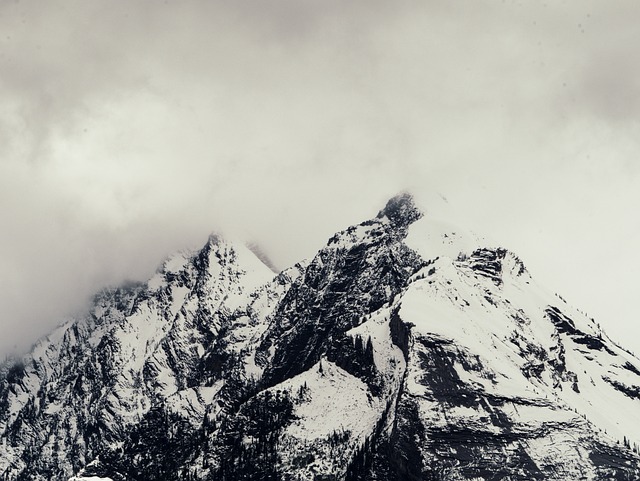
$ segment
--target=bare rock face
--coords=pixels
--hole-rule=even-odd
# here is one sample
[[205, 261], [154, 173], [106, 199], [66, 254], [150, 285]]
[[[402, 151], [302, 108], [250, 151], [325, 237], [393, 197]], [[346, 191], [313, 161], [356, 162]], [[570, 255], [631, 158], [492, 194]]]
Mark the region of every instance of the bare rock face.
[[520, 259], [508, 250], [487, 244], [440, 219], [434, 219], [407, 193], [391, 199], [375, 218], [337, 233], [316, 256], [275, 275], [251, 250], [213, 235], [200, 251], [179, 253], [168, 259], [149, 282], [102, 291], [85, 317], [67, 321], [35, 346], [30, 355], [0, 367], [0, 480], [108, 479], [113, 480], [421, 480], [640, 480], [640, 361], [608, 338], [595, 322], [534, 282]]

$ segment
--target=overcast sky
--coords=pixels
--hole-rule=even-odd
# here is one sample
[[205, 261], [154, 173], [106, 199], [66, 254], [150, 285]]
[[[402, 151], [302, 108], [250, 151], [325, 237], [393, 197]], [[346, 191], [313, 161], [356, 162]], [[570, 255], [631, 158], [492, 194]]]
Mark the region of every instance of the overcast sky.
[[375, 0], [171, 1], [0, 1], [0, 354], [28, 345], [69, 314], [83, 308], [90, 294], [105, 285], [148, 277], [171, 250], [203, 244], [209, 232], [223, 228], [260, 243], [280, 267], [312, 255], [334, 231], [375, 215], [386, 199], [402, 189], [442, 192], [470, 225], [517, 252], [535, 277], [598, 320], [614, 338], [640, 353], [640, 324], [637, 313], [640, 231], [640, 56], [640, 4], [633, 1], [379, 1]]

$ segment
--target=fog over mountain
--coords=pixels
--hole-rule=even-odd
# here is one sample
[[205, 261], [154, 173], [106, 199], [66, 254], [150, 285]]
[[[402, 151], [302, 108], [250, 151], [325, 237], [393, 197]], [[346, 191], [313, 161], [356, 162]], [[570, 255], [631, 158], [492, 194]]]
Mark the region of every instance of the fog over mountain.
[[468, 1], [344, 2], [279, 1], [87, 2], [0, 2], [0, 266], [0, 354], [23, 349], [74, 311], [85, 309], [87, 297], [106, 285], [150, 277], [162, 257], [180, 248], [202, 246], [211, 231], [222, 230], [259, 245], [279, 268], [315, 253], [332, 233], [372, 215], [371, 209], [401, 190], [442, 193], [465, 222], [519, 254], [536, 278], [585, 310], [636, 353], [640, 351], [635, 302], [640, 226], [634, 208], [640, 204], [639, 139], [638, 4], [579, 1], [541, 3]]

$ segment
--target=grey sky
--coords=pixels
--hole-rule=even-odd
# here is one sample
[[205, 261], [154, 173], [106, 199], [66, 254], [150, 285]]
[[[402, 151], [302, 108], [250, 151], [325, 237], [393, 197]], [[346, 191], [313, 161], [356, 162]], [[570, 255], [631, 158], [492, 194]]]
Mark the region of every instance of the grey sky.
[[226, 227], [262, 244], [281, 267], [314, 253], [334, 231], [374, 215], [388, 197], [402, 189], [441, 191], [472, 225], [518, 253], [536, 277], [596, 318], [613, 336], [640, 353], [640, 336], [635, 307], [639, 261], [634, 250], [640, 243], [640, 174], [639, 169], [640, 67], [638, 58], [640, 6], [635, 2], [417, 1], [413, 2], [276, 0], [272, 1], [73, 1], [0, 1], [0, 264], [3, 270], [0, 282], [0, 353], [31, 342], [58, 322], [64, 314], [82, 308], [88, 296], [105, 284], [147, 277], [165, 255], [175, 249], [202, 244], [210, 231]]

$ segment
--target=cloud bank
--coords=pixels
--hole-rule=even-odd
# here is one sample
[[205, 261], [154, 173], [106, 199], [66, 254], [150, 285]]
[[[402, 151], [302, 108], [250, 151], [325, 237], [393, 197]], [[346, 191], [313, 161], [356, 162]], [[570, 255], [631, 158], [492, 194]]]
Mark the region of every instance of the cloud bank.
[[620, 340], [640, 333], [635, 326], [635, 274], [640, 266], [634, 251], [640, 240], [640, 225], [634, 214], [640, 200], [638, 163], [640, 92], [637, 19], [640, 9], [635, 2], [577, 2], [399, 1], [210, 1], [156, 2], [151, 0], [104, 2], [79, 0], [46, 2], [0, 2], [0, 174], [0, 259], [3, 270], [0, 282], [1, 353], [26, 346], [68, 314], [83, 307], [89, 295], [105, 285], [149, 276], [163, 257], [175, 249], [202, 244], [211, 230], [232, 230], [262, 246], [280, 267], [312, 254], [336, 230], [374, 215], [388, 197], [403, 189], [441, 191], [472, 225], [515, 250], [540, 279], [592, 314]]

